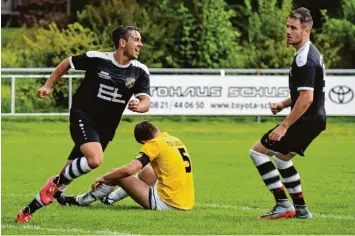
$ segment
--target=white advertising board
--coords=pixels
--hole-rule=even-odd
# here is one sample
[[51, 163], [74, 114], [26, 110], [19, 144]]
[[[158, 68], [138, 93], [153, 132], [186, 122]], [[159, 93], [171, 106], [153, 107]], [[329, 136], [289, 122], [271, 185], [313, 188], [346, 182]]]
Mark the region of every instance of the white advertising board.
[[[272, 115], [269, 108], [269, 103], [283, 100], [289, 95], [288, 80], [288, 76], [185, 76], [157, 76], [151, 75], [151, 106], [150, 111], [146, 114], [155, 115]], [[355, 76], [328, 76], [326, 79], [325, 96], [326, 100], [325, 103], [327, 115], [334, 116], [355, 116]], [[288, 114], [289, 110], [288, 108], [279, 115]], [[126, 109], [125, 114], [134, 114]]]

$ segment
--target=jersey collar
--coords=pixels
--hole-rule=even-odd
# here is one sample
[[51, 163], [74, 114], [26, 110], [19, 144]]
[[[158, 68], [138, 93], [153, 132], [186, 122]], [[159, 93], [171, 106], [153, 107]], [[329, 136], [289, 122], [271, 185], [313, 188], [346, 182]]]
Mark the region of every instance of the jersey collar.
[[307, 46], [312, 43], [311, 42], [310, 40], [309, 40], [305, 42], [302, 46], [294, 55], [296, 55], [300, 52]]
[[132, 63], [132, 61], [129, 62], [129, 63], [122, 65], [124, 64], [119, 64], [115, 59], [113, 55], [115, 54], [112, 52], [110, 54], [110, 58], [113, 64], [117, 66], [118, 67], [122, 68], [126, 68], [130, 66]]

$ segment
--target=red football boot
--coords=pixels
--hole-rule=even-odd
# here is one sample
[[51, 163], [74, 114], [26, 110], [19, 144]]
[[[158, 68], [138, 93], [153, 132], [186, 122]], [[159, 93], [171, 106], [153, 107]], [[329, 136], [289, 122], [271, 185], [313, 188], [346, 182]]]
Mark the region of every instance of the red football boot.
[[55, 182], [54, 184], [53, 179], [56, 177], [50, 177], [47, 181], [45, 185], [40, 192], [40, 198], [41, 202], [45, 205], [49, 205], [52, 201], [54, 199], [54, 195], [58, 192], [59, 188], [59, 187]]
[[32, 215], [31, 217], [31, 214], [28, 212], [23, 211], [26, 209], [24, 208], [18, 213], [17, 218], [17, 220], [16, 220], [18, 224], [28, 223], [31, 219]]

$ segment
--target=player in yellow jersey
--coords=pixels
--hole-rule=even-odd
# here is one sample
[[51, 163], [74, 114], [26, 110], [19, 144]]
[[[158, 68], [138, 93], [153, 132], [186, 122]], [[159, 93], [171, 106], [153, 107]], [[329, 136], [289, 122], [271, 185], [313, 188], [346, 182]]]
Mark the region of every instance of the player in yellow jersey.
[[[143, 121], [136, 125], [134, 131], [135, 139], [143, 145], [138, 156], [128, 164], [120, 168], [116, 168], [94, 180], [92, 186], [92, 190], [87, 193], [74, 197], [64, 195], [57, 201], [63, 205], [87, 205], [97, 199], [103, 199], [104, 202], [111, 203], [120, 199], [124, 195], [114, 196], [119, 191], [130, 196], [139, 204], [146, 209], [159, 210], [172, 210], [176, 209], [185, 210], [189, 210], [193, 208], [195, 198], [194, 193], [193, 175], [192, 166], [186, 147], [179, 139], [161, 131], [149, 121]], [[111, 192], [117, 184], [121, 189]], [[138, 178], [133, 175], [140, 172]], [[113, 199], [109, 198], [113, 195]]]

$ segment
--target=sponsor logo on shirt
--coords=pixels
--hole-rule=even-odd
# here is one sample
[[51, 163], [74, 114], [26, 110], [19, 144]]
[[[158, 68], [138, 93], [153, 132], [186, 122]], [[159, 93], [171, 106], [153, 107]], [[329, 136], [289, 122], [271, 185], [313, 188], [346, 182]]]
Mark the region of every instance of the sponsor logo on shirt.
[[135, 84], [136, 79], [134, 78], [128, 77], [125, 82], [126, 87], [128, 88], [132, 88]]
[[101, 70], [98, 74], [99, 77], [101, 78], [110, 80], [111, 78], [111, 77], [108, 72], [102, 71]]
[[124, 104], [127, 102], [121, 98], [123, 97], [121, 93], [120, 95], [118, 92], [118, 88], [102, 84], [100, 84], [100, 87], [98, 92], [97, 97], [103, 99], [107, 101]]

